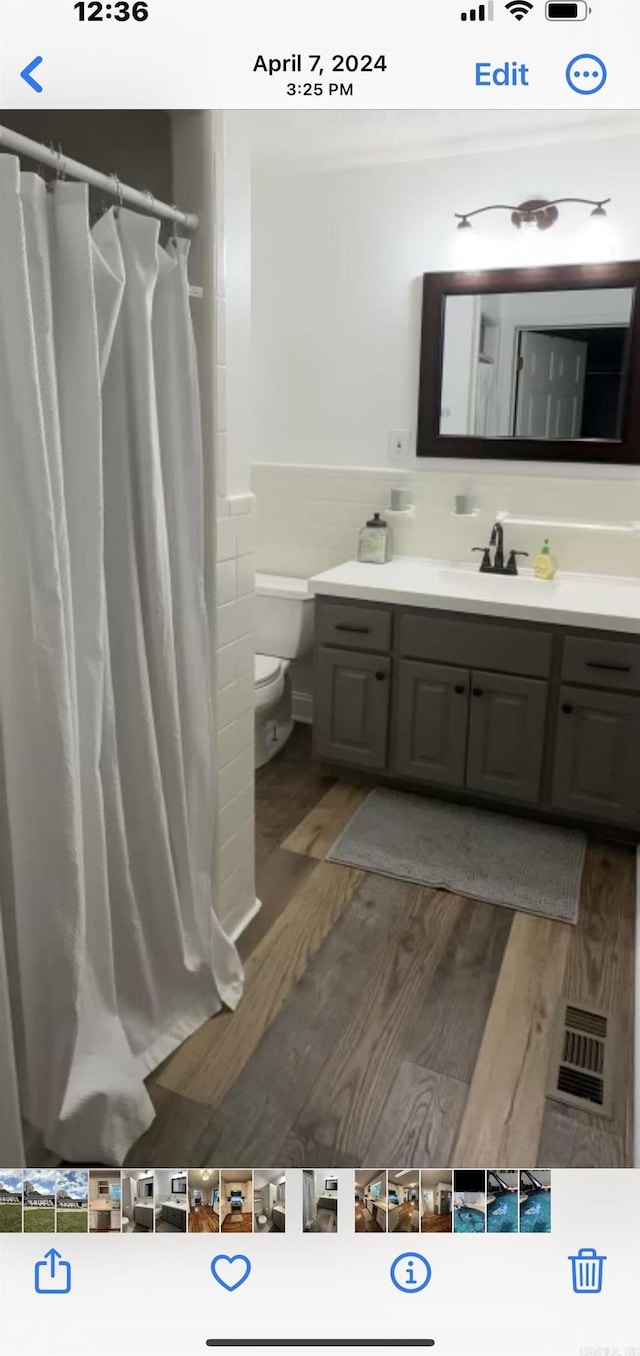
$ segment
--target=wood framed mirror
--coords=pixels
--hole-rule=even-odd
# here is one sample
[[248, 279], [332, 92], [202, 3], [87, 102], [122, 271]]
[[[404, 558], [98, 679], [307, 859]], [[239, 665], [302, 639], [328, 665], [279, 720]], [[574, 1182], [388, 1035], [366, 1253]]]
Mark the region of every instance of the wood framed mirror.
[[417, 445], [417, 457], [621, 464], [640, 463], [640, 262], [610, 263], [424, 275]]

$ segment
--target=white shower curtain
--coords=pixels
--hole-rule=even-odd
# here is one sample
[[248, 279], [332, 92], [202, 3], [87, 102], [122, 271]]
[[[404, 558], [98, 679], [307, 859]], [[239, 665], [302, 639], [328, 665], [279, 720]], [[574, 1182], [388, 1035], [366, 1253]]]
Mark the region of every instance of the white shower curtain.
[[69, 1162], [119, 1163], [154, 1115], [142, 1078], [221, 1004], [237, 1005], [243, 978], [236, 950], [217, 922], [212, 899], [212, 753], [207, 630], [203, 585], [202, 454], [185, 242], [160, 248], [158, 222], [128, 211], [109, 212], [90, 231], [86, 185], [59, 183], [50, 192], [39, 175], [21, 174], [16, 157], [0, 156], [0, 1073], [2, 1077], [0, 1162], [22, 1162], [21, 1118], [39, 1131], [48, 1147]]

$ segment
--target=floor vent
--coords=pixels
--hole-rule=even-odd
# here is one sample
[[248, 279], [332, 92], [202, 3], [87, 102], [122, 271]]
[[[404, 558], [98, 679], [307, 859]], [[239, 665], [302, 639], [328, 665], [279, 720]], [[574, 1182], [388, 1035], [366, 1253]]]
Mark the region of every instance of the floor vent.
[[561, 1002], [558, 1015], [550, 1070], [551, 1074], [547, 1095], [552, 1099], [606, 1117], [611, 1115], [611, 1093], [609, 1072], [611, 1043], [611, 1021], [608, 1014], [565, 1001]]

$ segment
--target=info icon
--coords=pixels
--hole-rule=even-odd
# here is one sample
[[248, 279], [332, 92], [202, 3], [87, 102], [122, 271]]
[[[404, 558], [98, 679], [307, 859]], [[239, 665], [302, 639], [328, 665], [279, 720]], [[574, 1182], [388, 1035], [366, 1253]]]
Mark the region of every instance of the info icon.
[[399, 1255], [393, 1262], [390, 1269], [390, 1277], [393, 1284], [396, 1288], [404, 1293], [418, 1293], [426, 1288], [431, 1278], [431, 1266], [427, 1260], [422, 1254], [411, 1251]]

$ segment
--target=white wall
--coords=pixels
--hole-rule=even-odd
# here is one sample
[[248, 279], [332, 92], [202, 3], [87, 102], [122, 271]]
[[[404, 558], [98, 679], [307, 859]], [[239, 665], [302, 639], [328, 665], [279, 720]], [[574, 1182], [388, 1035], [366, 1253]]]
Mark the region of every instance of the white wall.
[[[640, 257], [640, 177], [628, 172], [640, 149], [638, 135], [587, 142], [564, 143], [430, 161], [291, 175], [255, 170], [252, 191], [252, 340], [251, 377], [253, 488], [258, 500], [257, 569], [307, 575], [355, 555], [358, 530], [370, 510], [384, 508], [391, 483], [408, 483], [417, 506], [415, 520], [393, 525], [397, 552], [464, 559], [473, 545], [483, 544], [496, 511], [623, 523], [640, 519], [640, 472], [635, 468], [536, 465], [413, 460], [393, 472], [388, 468], [389, 429], [416, 429], [422, 273], [462, 267], [453, 213], [494, 201], [522, 200], [532, 196], [612, 196], [608, 253], [627, 260]], [[603, 254], [586, 209], [566, 207], [552, 232], [516, 233], [507, 216], [484, 217], [471, 232], [475, 254], [464, 267], [514, 266], [596, 260]], [[638, 537], [588, 534], [569, 529], [550, 533], [562, 568], [640, 575]], [[472, 492], [481, 506], [481, 519], [460, 522], [450, 518], [451, 497], [458, 492]], [[509, 545], [534, 552], [539, 548], [543, 530], [509, 529]]]
[[422, 273], [461, 267], [460, 245], [476, 250], [464, 267], [516, 266], [599, 259], [598, 233], [584, 208], [567, 207], [549, 233], [516, 232], [506, 213], [485, 217], [460, 239], [453, 213], [489, 202], [527, 198], [536, 184], [548, 197], [611, 195], [610, 219], [615, 256], [632, 259], [640, 256], [640, 179], [628, 170], [640, 152], [640, 136], [588, 142], [580, 142], [414, 163], [295, 175], [255, 172], [253, 181], [252, 382], [254, 460], [312, 465], [385, 466], [389, 428], [415, 428], [419, 350]]
[[329, 1169], [316, 1169], [314, 1175], [314, 1180], [316, 1201], [322, 1196], [337, 1196], [338, 1192], [329, 1192], [325, 1190], [325, 1181], [330, 1180], [337, 1180], [337, 1176], [335, 1170]]
[[170, 1201], [174, 1199], [181, 1202], [186, 1199], [185, 1195], [178, 1193], [172, 1193], [171, 1187], [172, 1179], [179, 1178], [184, 1178], [186, 1182], [186, 1172], [179, 1171], [168, 1169], [155, 1169], [155, 1198], [157, 1202]]

